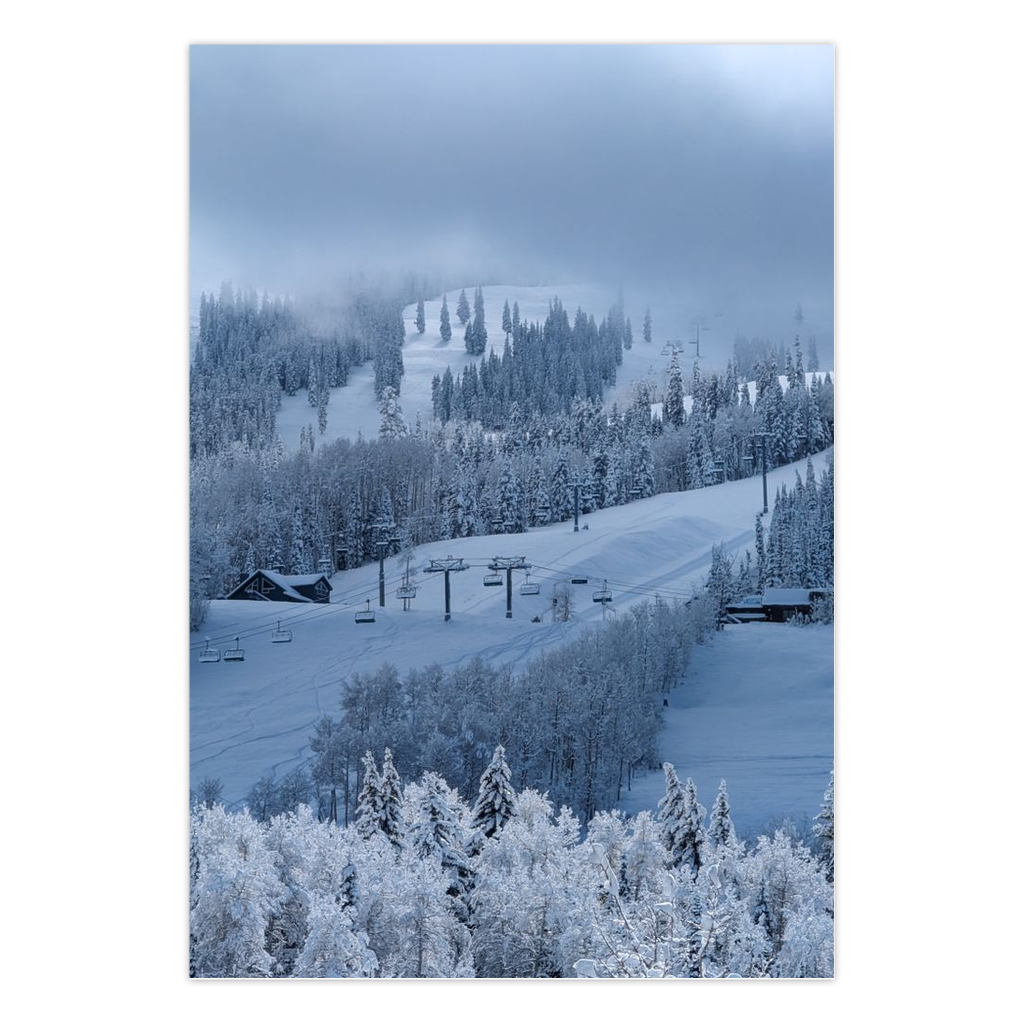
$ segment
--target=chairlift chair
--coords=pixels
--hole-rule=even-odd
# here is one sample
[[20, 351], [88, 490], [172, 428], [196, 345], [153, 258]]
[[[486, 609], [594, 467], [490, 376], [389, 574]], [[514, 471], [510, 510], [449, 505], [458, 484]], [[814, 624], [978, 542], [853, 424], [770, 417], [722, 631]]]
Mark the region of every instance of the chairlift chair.
[[571, 584], [576, 585], [587, 585], [589, 581], [588, 576], [575, 576], [570, 578]]
[[369, 624], [375, 622], [375, 611], [370, 606], [370, 600], [366, 601], [367, 606], [365, 610], [360, 610], [355, 613], [355, 624]]
[[521, 585], [519, 589], [520, 596], [534, 596], [540, 594], [540, 587], [538, 583], [531, 583], [529, 580], [529, 574], [527, 573], [526, 579]]
[[416, 597], [417, 590], [416, 586], [403, 584], [397, 588], [396, 594], [399, 599], [406, 600], [410, 600]]
[[484, 586], [488, 587], [501, 586], [503, 582], [501, 574], [497, 572], [489, 573], [485, 575], [483, 580]]
[[593, 603], [610, 603], [612, 600], [612, 592], [608, 589], [606, 579], [603, 587], [596, 590], [593, 595]]
[[223, 654], [223, 659], [225, 662], [230, 661], [244, 661], [245, 658], [244, 651], [239, 645], [239, 638], [235, 637], [235, 647], [225, 650]]
[[292, 629], [281, 629], [280, 620], [278, 620], [277, 628], [271, 633], [271, 643], [286, 643], [292, 641]]
[[199, 654], [199, 659], [200, 663], [214, 663], [221, 661], [221, 653], [219, 649], [214, 648], [210, 648], [210, 638], [206, 636], [206, 646]]

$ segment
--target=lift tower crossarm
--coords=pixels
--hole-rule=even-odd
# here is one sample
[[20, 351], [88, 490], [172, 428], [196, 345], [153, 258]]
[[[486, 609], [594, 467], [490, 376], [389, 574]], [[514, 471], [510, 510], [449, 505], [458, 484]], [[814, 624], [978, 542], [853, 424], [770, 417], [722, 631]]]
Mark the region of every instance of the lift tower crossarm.
[[444, 575], [445, 597], [445, 610], [444, 621], [448, 622], [451, 618], [450, 603], [450, 573], [467, 570], [469, 566], [465, 564], [463, 559], [449, 556], [443, 559], [431, 559], [429, 565], [422, 571], [430, 573], [441, 571]]

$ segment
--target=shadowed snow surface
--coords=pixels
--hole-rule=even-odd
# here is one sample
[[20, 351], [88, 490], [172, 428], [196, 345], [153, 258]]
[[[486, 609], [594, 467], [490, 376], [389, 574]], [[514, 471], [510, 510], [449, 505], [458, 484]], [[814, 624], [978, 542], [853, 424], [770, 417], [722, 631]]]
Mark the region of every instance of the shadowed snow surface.
[[[673, 764], [680, 778], [693, 777], [700, 801], [710, 813], [721, 777], [726, 779], [733, 820], [741, 837], [757, 833], [777, 817], [788, 816], [798, 825], [817, 814], [833, 763], [833, 626], [793, 627], [785, 624], [755, 623], [727, 626], [708, 644], [698, 648], [683, 684], [671, 692], [659, 744], [662, 759]], [[659, 770], [637, 778], [619, 806], [628, 814], [655, 809], [664, 792], [664, 773]]]

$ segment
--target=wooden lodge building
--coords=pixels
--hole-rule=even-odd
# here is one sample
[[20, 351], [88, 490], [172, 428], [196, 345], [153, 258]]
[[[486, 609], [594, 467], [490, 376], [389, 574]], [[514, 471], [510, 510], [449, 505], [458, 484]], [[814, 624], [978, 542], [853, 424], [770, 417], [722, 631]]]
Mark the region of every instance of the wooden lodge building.
[[244, 579], [227, 595], [225, 599], [275, 601], [305, 603], [329, 603], [332, 587], [325, 574], [297, 575], [286, 575], [269, 570], [257, 570]]
[[759, 621], [784, 622], [796, 615], [810, 615], [815, 601], [831, 596], [833, 592], [832, 587], [818, 587], [816, 588], [766, 588], [763, 595], [750, 595], [724, 609], [726, 621], [737, 622]]

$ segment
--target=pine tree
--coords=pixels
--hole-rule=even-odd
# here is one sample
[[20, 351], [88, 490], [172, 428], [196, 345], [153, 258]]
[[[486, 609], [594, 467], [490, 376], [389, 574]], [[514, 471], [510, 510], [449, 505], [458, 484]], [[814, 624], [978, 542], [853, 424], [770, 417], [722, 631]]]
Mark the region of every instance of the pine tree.
[[731, 818], [725, 779], [721, 779], [714, 806], [711, 813], [708, 831], [708, 838], [716, 850], [736, 850], [738, 846], [738, 841]]
[[813, 831], [818, 840], [820, 849], [820, 857], [825, 868], [826, 879], [830, 884], [834, 883], [834, 769], [830, 774], [830, 781], [825, 792], [821, 810], [816, 816]]
[[506, 342], [513, 329], [510, 307], [506, 298], [503, 308], [502, 317], [502, 329], [506, 336]]
[[627, 317], [625, 324], [625, 328], [623, 342], [623, 348], [627, 350], [631, 350], [633, 346], [633, 333], [631, 324], [631, 320]]
[[651, 318], [650, 307], [648, 306], [645, 311], [643, 323], [643, 337], [645, 342], [649, 344], [652, 340], [652, 322]]
[[513, 334], [517, 334], [520, 326], [520, 312], [519, 310], [518, 301], [516, 300], [513, 305], [512, 316], [512, 326]]
[[379, 830], [397, 847], [403, 846], [404, 826], [403, 822], [401, 781], [393, 762], [390, 748], [385, 748], [384, 759], [380, 775], [379, 802]]
[[515, 533], [524, 532], [526, 517], [521, 488], [518, 477], [514, 472], [510, 460], [504, 459], [501, 474], [498, 485], [498, 508], [503, 523], [502, 532]]
[[308, 551], [304, 542], [304, 524], [301, 509], [296, 505], [293, 515], [292, 527], [291, 572], [300, 575], [312, 573], [311, 557], [313, 552]]
[[567, 457], [565, 450], [560, 448], [555, 469], [551, 479], [549, 490], [551, 509], [551, 521], [556, 522], [566, 521], [573, 513], [574, 501], [573, 489], [570, 482], [570, 475]]
[[815, 337], [811, 336], [808, 340], [808, 352], [807, 371], [817, 371], [819, 368], [819, 363]]
[[378, 831], [381, 814], [381, 779], [371, 752], [367, 751], [363, 758], [364, 772], [363, 785], [359, 795], [356, 813], [356, 826], [358, 834], [365, 839], [369, 839]]
[[765, 587], [767, 586], [768, 570], [763, 521], [763, 513], [758, 513], [755, 522], [755, 544], [757, 579], [757, 592], [763, 595]]
[[685, 420], [684, 393], [682, 376], [679, 364], [677, 351], [673, 350], [672, 357], [669, 368], [665, 399], [663, 408], [665, 421], [677, 427], [682, 426]]
[[696, 788], [692, 778], [688, 778], [685, 793], [685, 802], [686, 812], [681, 833], [678, 863], [687, 865], [690, 869], [692, 877], [696, 878], [707, 857], [707, 837], [704, 828], [705, 808], [698, 802]]
[[481, 777], [478, 798], [473, 810], [470, 822], [470, 828], [479, 830], [485, 837], [490, 838], [500, 833], [506, 824], [514, 816], [515, 795], [511, 785], [511, 771], [504, 757], [504, 748], [500, 745], [495, 749], [491, 762]]
[[666, 788], [665, 794], [658, 802], [658, 816], [661, 840], [669, 854], [669, 866], [675, 868], [679, 863], [687, 814], [685, 793], [674, 767], [670, 762], [664, 762], [663, 767]]
[[384, 389], [380, 399], [379, 408], [381, 418], [379, 436], [382, 441], [392, 441], [405, 436], [408, 431], [402, 415], [397, 393], [393, 387], [387, 385]]
[[476, 355], [482, 355], [486, 351], [487, 341], [487, 333], [485, 325], [485, 315], [482, 288], [478, 287], [475, 292], [474, 303], [474, 315], [472, 323], [472, 349], [469, 348], [469, 336], [467, 332], [467, 350]]
[[452, 335], [452, 331], [446, 295], [445, 293], [442, 299], [442, 303], [440, 315], [440, 335], [443, 343], [446, 345], [450, 342]]
[[448, 895], [453, 901], [453, 908], [460, 921], [468, 922], [469, 894], [472, 887], [472, 868], [465, 849], [468, 837], [452, 805], [459, 798], [449, 788], [443, 778], [432, 772], [425, 772], [418, 787], [418, 796], [412, 809], [412, 818], [407, 835], [407, 847], [411, 853], [422, 858], [435, 858], [449, 877]]
[[666, 779], [666, 794], [659, 802], [659, 816], [662, 839], [669, 853], [669, 867], [675, 870], [687, 867], [690, 878], [695, 878], [706, 858], [706, 836], [703, 826], [705, 809], [697, 800], [696, 787], [689, 777], [685, 788], [681, 785], [673, 765], [667, 762], [663, 766]]
[[464, 288], [460, 294], [457, 306], [457, 316], [461, 325], [465, 326], [468, 322], [470, 318], [470, 307]]
[[425, 311], [425, 307], [423, 298], [419, 298], [417, 304], [417, 309], [415, 323], [418, 332], [421, 336], [425, 331], [426, 324]]

